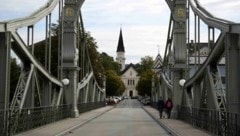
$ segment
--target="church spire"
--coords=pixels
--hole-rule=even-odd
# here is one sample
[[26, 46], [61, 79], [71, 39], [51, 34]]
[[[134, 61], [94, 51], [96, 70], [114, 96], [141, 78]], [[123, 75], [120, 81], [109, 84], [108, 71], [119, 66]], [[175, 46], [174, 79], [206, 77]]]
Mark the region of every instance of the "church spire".
[[123, 40], [122, 33], [122, 28], [120, 28], [120, 33], [118, 42], [117, 51], [118, 52], [125, 52]]
[[118, 43], [117, 50], [117, 54], [116, 61], [120, 66], [121, 71], [123, 71], [125, 68], [125, 58], [126, 60], [125, 56], [125, 52], [123, 40], [122, 33], [122, 28], [120, 28], [120, 33]]

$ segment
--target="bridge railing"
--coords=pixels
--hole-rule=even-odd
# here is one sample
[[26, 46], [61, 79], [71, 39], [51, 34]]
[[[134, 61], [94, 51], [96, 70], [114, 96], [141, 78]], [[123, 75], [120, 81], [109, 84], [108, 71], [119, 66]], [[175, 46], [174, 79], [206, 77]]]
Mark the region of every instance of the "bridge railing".
[[79, 103], [78, 105], [79, 113], [81, 113], [92, 110], [93, 109], [94, 109], [105, 106], [105, 104], [106, 106], [105, 101], [101, 101], [103, 102], [95, 102], [83, 103]]
[[222, 113], [222, 111], [212, 110], [213, 109], [197, 108], [193, 108], [185, 106], [178, 106], [178, 119], [185, 121], [194, 126], [205, 130], [215, 135], [221, 136], [225, 136], [236, 135], [234, 136], [240, 135], [240, 124], [239, 119], [240, 121], [240, 115], [239, 113], [235, 113], [225, 112], [225, 118], [220, 119], [220, 117]]
[[[50, 106], [44, 107], [28, 108], [24, 108], [18, 118], [14, 118], [17, 116], [10, 116], [10, 114], [9, 114], [8, 134], [8, 135], [12, 135], [18, 133], [32, 129], [51, 123], [58, 121], [62, 119], [67, 118], [71, 116], [71, 105], [63, 105], [59, 106]], [[10, 113], [11, 113], [11, 109], [7, 112]]]
[[[51, 106], [41, 107], [29, 108], [25, 108], [20, 111], [22, 111], [18, 118], [14, 118], [17, 116], [10, 116], [11, 110], [1, 110], [0, 113], [0, 118], [4, 117], [4, 114], [7, 114], [7, 120], [3, 121], [0, 122], [0, 135], [11, 135], [29, 130], [48, 124], [67, 118], [71, 118], [71, 111], [72, 105], [61, 105], [59, 106]], [[78, 105], [79, 113], [87, 112], [88, 111], [105, 106], [105, 102], [101, 101], [103, 102], [97, 102], [79, 103]], [[4, 126], [8, 126], [8, 128], [4, 128]], [[7, 123], [9, 124], [7, 125], [3, 125]], [[17, 130], [12, 130], [15, 129]]]

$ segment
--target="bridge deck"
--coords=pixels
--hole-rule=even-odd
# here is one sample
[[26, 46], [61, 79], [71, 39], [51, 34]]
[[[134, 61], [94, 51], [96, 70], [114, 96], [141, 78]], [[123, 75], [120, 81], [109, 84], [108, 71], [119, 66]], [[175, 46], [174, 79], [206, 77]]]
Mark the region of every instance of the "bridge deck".
[[[108, 111], [114, 108], [113, 106], [108, 106], [101, 108], [90, 111], [82, 114], [77, 118], [70, 118], [60, 121], [35, 129], [25, 132], [15, 135], [18, 136], [30, 136], [34, 135], [35, 136], [43, 136], [41, 135], [48, 136], [58, 136], [70, 133], [76, 129], [94, 119]], [[209, 136], [211, 135], [207, 133], [202, 130], [200, 130], [184, 122], [178, 120], [170, 119], [159, 119], [158, 110], [154, 109], [149, 106], [143, 106], [144, 110], [149, 113], [149, 115], [155, 119], [155, 121], [156, 121], [172, 135], [179, 136], [188, 136], [192, 135], [199, 136]]]

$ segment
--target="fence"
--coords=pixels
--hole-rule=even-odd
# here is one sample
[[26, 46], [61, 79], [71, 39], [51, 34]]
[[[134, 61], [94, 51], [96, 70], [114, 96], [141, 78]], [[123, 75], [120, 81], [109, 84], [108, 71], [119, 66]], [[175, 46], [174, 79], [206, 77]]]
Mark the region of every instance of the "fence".
[[[240, 134], [240, 113], [233, 113], [222, 111], [213, 110], [209, 109], [199, 108], [195, 108], [184, 106], [178, 106], [177, 109], [178, 111], [178, 115], [177, 119], [182, 120], [194, 126], [209, 132], [214, 135], [221, 136], [239, 136]], [[152, 107], [157, 109], [157, 104], [156, 102], [152, 102], [151, 105]]]
[[[4, 111], [0, 111], [0, 117], [2, 121], [0, 123], [0, 136], [4, 136], [11, 135], [25, 131], [32, 129], [51, 123], [67, 118], [71, 117], [71, 112], [72, 106], [70, 105], [62, 105], [60, 106], [43, 107], [29, 108], [23, 109], [22, 108], [21, 113], [17, 113], [13, 115], [10, 115], [11, 111], [10, 110]], [[105, 102], [91, 102], [87, 103], [82, 103], [78, 104], [79, 113], [82, 113], [94, 109], [105, 106]]]
[[224, 136], [236, 136], [240, 135], [240, 114], [238, 113], [231, 113], [223, 111], [219, 111], [207, 109], [199, 108], [194, 108], [183, 106], [178, 106], [178, 119], [182, 120], [191, 124], [196, 127], [203, 129], [213, 134], [213, 135]]

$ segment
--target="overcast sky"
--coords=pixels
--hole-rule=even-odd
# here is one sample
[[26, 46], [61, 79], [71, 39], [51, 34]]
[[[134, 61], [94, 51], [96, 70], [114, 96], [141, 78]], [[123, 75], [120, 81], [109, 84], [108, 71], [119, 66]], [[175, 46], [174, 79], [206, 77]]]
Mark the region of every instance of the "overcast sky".
[[[120, 27], [122, 27], [123, 38], [125, 49], [126, 63], [138, 63], [143, 56], [151, 56], [155, 58], [159, 51], [163, 56], [165, 47], [169, 20], [170, 12], [165, 0], [86, 0], [82, 8], [85, 29], [91, 32], [92, 36], [95, 38], [98, 45], [98, 50], [101, 52], [105, 52], [115, 58], [116, 56], [116, 52], [119, 35]], [[1, 0], [0, 7], [0, 20], [13, 19], [13, 18], [27, 16], [35, 10], [44, 5], [47, 0]], [[240, 15], [238, 11], [240, 6], [240, 0], [199, 0], [202, 5], [214, 15], [222, 18], [229, 19], [236, 22], [240, 22]]]

